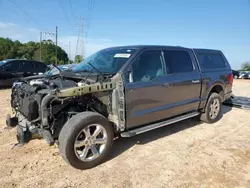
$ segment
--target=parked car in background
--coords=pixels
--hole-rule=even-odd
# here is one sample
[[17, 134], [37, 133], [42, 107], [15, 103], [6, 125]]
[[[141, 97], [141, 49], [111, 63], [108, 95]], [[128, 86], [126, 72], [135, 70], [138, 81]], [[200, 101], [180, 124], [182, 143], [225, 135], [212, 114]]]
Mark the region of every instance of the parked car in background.
[[[55, 68], [52, 64], [53, 68], [49, 68], [45, 73], [40, 73], [42, 74], [31, 76], [25, 78], [30, 79], [36, 78], [35, 81], [32, 81], [32, 84], [36, 84], [41, 82], [42, 81], [38, 78], [41, 78], [53, 76], [57, 74], [59, 74], [59, 69], [62, 72], [67, 71], [71, 71], [72, 69], [76, 64], [67, 64], [63, 65], [60, 65], [56, 67]], [[12, 84], [12, 88], [13, 87], [21, 81], [19, 80], [15, 82]]]
[[250, 77], [250, 72], [246, 71], [242, 71], [244, 72], [240, 72], [240, 74], [239, 78], [242, 79], [249, 79]]
[[249, 71], [245, 77], [246, 79], [250, 79], [250, 73]]
[[47, 71], [48, 69], [46, 65], [43, 62], [31, 60], [8, 59], [0, 61], [0, 87], [7, 87], [12, 86], [12, 85], [17, 79], [34, 75], [38, 75], [39, 73], [43, 73]]
[[233, 70], [232, 71], [234, 79], [238, 79], [240, 75], [239, 71]]

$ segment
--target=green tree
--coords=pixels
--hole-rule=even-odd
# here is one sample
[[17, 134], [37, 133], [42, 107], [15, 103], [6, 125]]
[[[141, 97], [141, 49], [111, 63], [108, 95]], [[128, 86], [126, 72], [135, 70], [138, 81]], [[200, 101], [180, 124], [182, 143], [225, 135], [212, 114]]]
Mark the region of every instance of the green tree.
[[[67, 62], [68, 60], [68, 56], [67, 54], [61, 47], [57, 46], [57, 48], [54, 44], [50, 43], [43, 43], [42, 46], [42, 61], [43, 61], [48, 64], [56, 63], [56, 47], [57, 49], [57, 62], [58, 64], [61, 63], [63, 64]], [[34, 54], [33, 58], [36, 59], [40, 58], [40, 48], [38, 48]]]
[[[0, 36], [0, 60], [12, 58], [23, 59], [40, 60], [40, 43], [35, 42], [31, 41], [27, 43], [22, 44], [20, 41], [14, 41], [14, 43], [11, 39], [5, 38], [1, 38]], [[51, 64], [56, 62], [56, 59], [58, 64], [62, 64], [67, 63], [69, 59], [67, 54], [62, 48], [58, 46], [56, 47], [50, 39], [47, 41], [43, 41], [42, 46], [42, 61], [43, 61], [47, 64]], [[56, 49], [57, 47], [57, 60], [56, 57]]]
[[3, 38], [0, 38], [0, 59], [4, 59], [11, 58], [12, 55], [10, 51], [13, 45], [13, 43], [11, 39], [5, 38], [7, 39]]
[[75, 61], [69, 60], [69, 64], [73, 64], [74, 62]]
[[75, 58], [75, 63], [81, 63], [79, 62], [83, 61], [83, 57], [80, 55], [76, 55]]
[[246, 62], [242, 64], [241, 69], [246, 71], [250, 71], [250, 62]]

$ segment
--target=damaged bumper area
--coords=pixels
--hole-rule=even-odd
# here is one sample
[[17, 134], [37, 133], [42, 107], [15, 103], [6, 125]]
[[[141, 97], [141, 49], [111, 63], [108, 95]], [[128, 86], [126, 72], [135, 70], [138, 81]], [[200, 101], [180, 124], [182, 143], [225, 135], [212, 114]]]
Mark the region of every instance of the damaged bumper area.
[[32, 138], [44, 138], [49, 145], [53, 145], [54, 144], [54, 140], [52, 137], [51, 133], [49, 131], [42, 129], [40, 129], [36, 126], [31, 124], [33, 123], [29, 121], [23, 115], [19, 114], [15, 115], [17, 116], [11, 117], [8, 113], [6, 120], [6, 124], [8, 128], [12, 128], [16, 127], [17, 133], [17, 140], [19, 145], [24, 145], [24, 144], [29, 142]]
[[49, 116], [48, 107], [49, 103], [54, 97], [46, 92], [39, 93], [38, 88], [32, 86], [27, 83], [15, 83], [12, 88], [11, 99], [11, 106], [15, 115], [12, 117], [8, 113], [6, 121], [7, 128], [16, 128], [17, 132], [17, 140], [19, 145], [22, 145], [28, 142], [33, 138], [44, 138], [50, 146], [54, 144], [54, 140], [49, 129], [46, 129], [42, 126], [43, 124], [48, 125], [47, 121]]
[[[15, 115], [12, 118], [9, 114], [6, 119], [6, 124], [8, 128], [17, 127], [17, 138], [19, 143], [22, 144], [27, 143], [32, 138], [43, 137], [49, 145], [55, 144], [53, 143], [58, 140], [61, 129], [70, 118], [79, 113], [87, 111], [93, 111], [101, 114], [112, 122], [116, 126], [116, 130], [122, 130], [123, 127], [117, 125], [123, 125], [120, 120], [125, 118], [121, 115], [124, 110], [124, 105], [122, 105], [124, 94], [121, 92], [123, 85], [119, 86], [120, 90], [118, 90], [118, 83], [122, 82], [120, 75], [113, 78], [105, 78], [105, 81], [92, 83], [87, 79], [84, 81], [82, 77], [80, 79], [73, 77], [62, 78], [60, 75], [52, 78], [47, 78], [36, 80], [24, 80], [13, 84], [11, 96], [11, 106]], [[120, 108], [116, 107], [121, 103]], [[119, 101], [117, 101], [117, 96], [119, 96]]]

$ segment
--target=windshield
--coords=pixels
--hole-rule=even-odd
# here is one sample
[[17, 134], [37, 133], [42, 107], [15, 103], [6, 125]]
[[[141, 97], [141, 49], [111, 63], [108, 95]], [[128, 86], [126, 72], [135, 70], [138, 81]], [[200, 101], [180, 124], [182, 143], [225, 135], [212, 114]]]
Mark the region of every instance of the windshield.
[[[53, 67], [52, 69], [44, 73], [46, 75], [54, 75], [59, 74], [59, 70], [57, 68]], [[67, 70], [71, 70], [74, 65], [69, 64], [71, 65], [66, 65], [58, 66], [58, 67], [62, 72]]]
[[92, 55], [88, 57], [83, 61], [72, 69], [74, 73], [75, 72], [82, 72], [86, 71], [99, 72], [91, 66], [92, 65], [101, 72], [104, 73], [115, 73], [119, 71], [119, 70], [127, 61], [136, 51], [136, 49], [126, 49], [122, 48], [124, 49], [108, 49], [99, 51]]
[[54, 67], [55, 68], [53, 68], [50, 70], [44, 73], [47, 75], [54, 75], [59, 73], [59, 70]]
[[4, 62], [0, 61], [0, 66], [4, 64]]

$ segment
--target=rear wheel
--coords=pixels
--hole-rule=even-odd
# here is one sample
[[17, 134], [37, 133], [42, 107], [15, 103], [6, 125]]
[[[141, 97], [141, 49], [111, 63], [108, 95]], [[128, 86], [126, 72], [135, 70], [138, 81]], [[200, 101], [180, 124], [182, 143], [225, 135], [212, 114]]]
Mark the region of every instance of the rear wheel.
[[97, 113], [91, 112], [84, 112], [74, 116], [65, 124], [60, 133], [59, 138], [59, 146], [60, 152], [65, 161], [75, 168], [80, 169], [86, 169], [91, 168], [103, 162], [110, 152], [112, 146], [113, 140], [113, 131], [112, 127], [110, 123], [106, 118], [101, 115]]
[[213, 93], [210, 95], [205, 108], [205, 112], [201, 114], [201, 115], [200, 119], [205, 122], [208, 123], [213, 123], [219, 120], [219, 119], [221, 112], [222, 104], [222, 100], [220, 95], [216, 93]]

